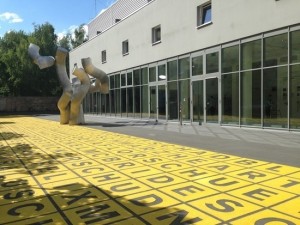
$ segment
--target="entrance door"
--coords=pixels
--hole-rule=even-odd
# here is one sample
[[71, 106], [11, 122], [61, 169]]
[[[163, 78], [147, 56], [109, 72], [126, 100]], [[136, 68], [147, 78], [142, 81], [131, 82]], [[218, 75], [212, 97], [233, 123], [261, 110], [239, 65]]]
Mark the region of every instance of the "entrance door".
[[153, 86], [150, 86], [149, 89], [150, 95], [149, 93], [150, 99], [150, 118], [158, 120], [158, 119], [162, 119], [165, 120], [166, 118], [166, 86], [164, 85], [157, 85]]
[[192, 86], [192, 108], [193, 116], [192, 121], [195, 122], [199, 122], [199, 124], [203, 122], [204, 121], [203, 108], [203, 80], [199, 80], [197, 81], [193, 81]]
[[205, 85], [206, 91], [205, 90], [206, 97], [206, 122], [209, 123], [218, 123], [218, 78], [209, 78], [211, 79], [206, 79], [206, 87]]
[[150, 118], [153, 119], [157, 119], [157, 90], [156, 92], [157, 87], [155, 86], [150, 86], [149, 88], [150, 104]]

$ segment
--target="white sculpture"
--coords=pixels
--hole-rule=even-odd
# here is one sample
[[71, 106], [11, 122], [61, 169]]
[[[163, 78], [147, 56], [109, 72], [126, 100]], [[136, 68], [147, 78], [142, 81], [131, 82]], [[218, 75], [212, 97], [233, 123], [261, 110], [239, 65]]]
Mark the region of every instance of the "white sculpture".
[[[51, 56], [40, 56], [39, 51], [40, 47], [36, 45], [31, 43], [28, 48], [28, 52], [34, 63], [38, 65], [40, 69], [51, 67], [55, 62], [58, 78], [60, 83], [63, 89], [63, 93], [58, 102], [58, 108], [60, 112], [60, 123], [65, 124], [76, 125], [84, 123], [84, 117], [82, 107], [82, 102], [84, 98], [88, 92], [95, 92], [99, 91], [100, 93], [105, 94], [109, 93], [109, 78], [105, 72], [95, 67], [92, 63], [91, 58], [85, 58], [81, 59], [84, 69], [75, 67], [72, 72], [80, 81], [80, 86], [73, 91], [67, 74], [66, 67], [66, 59], [68, 52], [65, 48], [59, 47], [57, 49], [55, 58]], [[91, 85], [89, 75], [96, 78], [95, 82]]]

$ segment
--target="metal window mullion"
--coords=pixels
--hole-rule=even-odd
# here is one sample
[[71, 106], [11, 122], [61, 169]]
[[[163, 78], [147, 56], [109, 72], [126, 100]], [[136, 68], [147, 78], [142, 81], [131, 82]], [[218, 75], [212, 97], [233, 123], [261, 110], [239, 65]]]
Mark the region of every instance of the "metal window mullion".
[[263, 94], [264, 82], [263, 84], [264, 80], [264, 72], [263, 74], [264, 70], [264, 37], [262, 37], [261, 46], [261, 128], [265, 127], [264, 126], [264, 117], [263, 108], [264, 110], [263, 106], [264, 102], [263, 97], [264, 92]]
[[288, 36], [288, 65], [287, 74], [288, 72], [287, 77], [287, 124], [288, 122], [287, 126], [287, 129], [290, 130], [290, 49], [291, 51], [290, 44], [291, 46], [290, 39], [290, 29], [289, 27]]
[[238, 89], [239, 87], [238, 92], [239, 93], [238, 95], [239, 101], [238, 99], [239, 103], [238, 103], [239, 105], [239, 111], [238, 109], [239, 117], [239, 122], [238, 126], [241, 127], [241, 64], [242, 60], [241, 59], [242, 55], [241, 48], [241, 41], [240, 39], [238, 46], [239, 44], [239, 65], [238, 78], [239, 80], [238, 85], [239, 85]]

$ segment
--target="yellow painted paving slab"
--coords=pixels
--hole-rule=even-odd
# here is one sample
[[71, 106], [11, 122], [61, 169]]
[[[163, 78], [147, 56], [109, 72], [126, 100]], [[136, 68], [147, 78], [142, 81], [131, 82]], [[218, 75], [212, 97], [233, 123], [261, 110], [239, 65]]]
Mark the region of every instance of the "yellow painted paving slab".
[[189, 224], [218, 225], [275, 225], [279, 224], [300, 225], [300, 168], [218, 153], [210, 151], [161, 142], [78, 126], [61, 125], [57, 122], [44, 120], [27, 116], [12, 116], [10, 117], [0, 117], [0, 224], [14, 225], [35, 224], [64, 225], [95, 224], [138, 225], [148, 224], [157, 225], [178, 225]]

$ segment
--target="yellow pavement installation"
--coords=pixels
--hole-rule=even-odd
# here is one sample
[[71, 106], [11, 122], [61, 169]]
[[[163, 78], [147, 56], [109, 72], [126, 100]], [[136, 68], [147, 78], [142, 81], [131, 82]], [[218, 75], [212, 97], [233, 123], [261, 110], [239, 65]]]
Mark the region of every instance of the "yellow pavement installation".
[[0, 117], [0, 224], [61, 224], [103, 224], [136, 225], [144, 224], [165, 225], [199, 224], [208, 225], [300, 225], [300, 168], [222, 154], [210, 151], [161, 142], [78, 126], [61, 125], [57, 122], [44, 120], [32, 117]]

